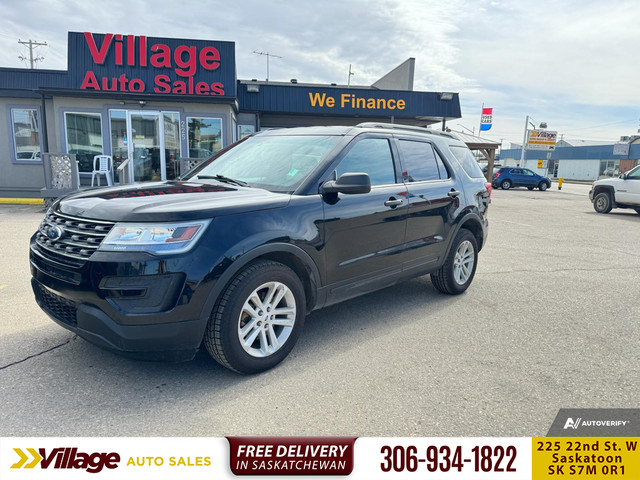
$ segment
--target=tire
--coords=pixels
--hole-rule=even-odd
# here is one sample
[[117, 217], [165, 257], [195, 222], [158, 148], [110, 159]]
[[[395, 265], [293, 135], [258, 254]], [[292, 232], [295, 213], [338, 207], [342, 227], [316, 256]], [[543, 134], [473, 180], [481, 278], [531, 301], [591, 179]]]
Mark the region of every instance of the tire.
[[476, 238], [468, 229], [462, 227], [456, 235], [444, 263], [439, 270], [431, 274], [431, 280], [436, 289], [443, 293], [452, 295], [461, 294], [468, 288], [474, 277], [477, 265], [477, 258], [478, 250]]
[[540, 191], [546, 191], [549, 187], [548, 183], [543, 181], [542, 183], [541, 181], [538, 187]]
[[610, 212], [612, 208], [612, 203], [611, 198], [609, 192], [601, 192], [596, 195], [593, 202], [594, 210], [599, 213], [605, 214]]
[[[259, 260], [242, 269], [228, 285], [217, 301], [212, 312], [205, 332], [204, 341], [207, 351], [220, 364], [238, 373], [249, 374], [261, 372], [272, 368], [283, 360], [293, 348], [302, 330], [306, 314], [305, 309], [306, 303], [303, 285], [297, 275], [288, 267], [280, 263], [264, 260]], [[273, 313], [276, 309], [280, 309], [280, 314]]]
[[501, 188], [505, 190], [508, 190], [510, 187], [511, 189], [512, 184], [510, 180], [503, 180], [501, 184]]
[[533, 189], [534, 191], [534, 187], [529, 186], [528, 188], [527, 186], [528, 190], [532, 191]]

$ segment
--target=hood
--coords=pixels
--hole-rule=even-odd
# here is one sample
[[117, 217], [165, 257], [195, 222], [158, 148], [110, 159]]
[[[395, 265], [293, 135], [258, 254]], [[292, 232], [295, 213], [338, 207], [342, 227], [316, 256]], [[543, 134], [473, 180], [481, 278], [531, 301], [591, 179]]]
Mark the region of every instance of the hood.
[[148, 222], [199, 219], [283, 207], [287, 205], [290, 199], [290, 194], [274, 193], [262, 189], [247, 187], [238, 187], [220, 183], [170, 182], [160, 182], [88, 190], [62, 199], [58, 207], [61, 212], [72, 216], [111, 221], [141, 221]]

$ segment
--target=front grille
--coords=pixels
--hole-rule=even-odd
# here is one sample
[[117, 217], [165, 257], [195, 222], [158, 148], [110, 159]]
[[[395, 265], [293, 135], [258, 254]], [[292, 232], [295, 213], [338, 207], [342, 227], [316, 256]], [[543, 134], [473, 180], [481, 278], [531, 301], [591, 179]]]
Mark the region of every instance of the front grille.
[[[100, 221], [69, 216], [58, 212], [49, 212], [42, 222], [36, 235], [36, 243], [43, 255], [55, 261], [75, 267], [82, 267], [85, 262], [98, 248], [100, 244], [113, 227], [114, 222]], [[46, 235], [56, 226], [60, 228], [62, 232], [60, 238], [53, 237]]]
[[71, 326], [77, 326], [77, 309], [74, 303], [50, 291], [44, 287], [36, 283], [39, 294], [38, 297], [41, 303], [42, 308], [54, 317], [62, 322]]

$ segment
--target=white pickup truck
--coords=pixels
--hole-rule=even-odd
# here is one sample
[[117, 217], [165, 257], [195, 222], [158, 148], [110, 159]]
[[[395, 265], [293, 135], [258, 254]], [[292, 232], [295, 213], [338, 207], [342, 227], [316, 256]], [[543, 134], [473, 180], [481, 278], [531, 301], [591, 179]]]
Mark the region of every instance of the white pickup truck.
[[599, 213], [609, 213], [612, 208], [633, 208], [636, 212], [640, 214], [640, 164], [633, 169], [626, 173], [621, 174], [618, 178], [607, 178], [598, 180], [592, 184], [592, 188], [589, 193], [589, 197], [593, 204], [595, 211]]

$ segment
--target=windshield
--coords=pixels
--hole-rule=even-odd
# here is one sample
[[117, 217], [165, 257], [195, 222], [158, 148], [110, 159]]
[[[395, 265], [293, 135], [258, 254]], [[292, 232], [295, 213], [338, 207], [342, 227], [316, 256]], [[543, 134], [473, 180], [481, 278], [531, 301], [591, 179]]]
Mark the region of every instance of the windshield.
[[258, 187], [277, 192], [293, 192], [317, 165], [321, 163], [326, 156], [342, 137], [338, 136], [321, 136], [278, 135], [274, 136], [257, 136], [249, 138], [213, 159], [208, 165], [196, 171], [189, 179], [205, 181], [220, 176], [246, 183], [250, 186]]

